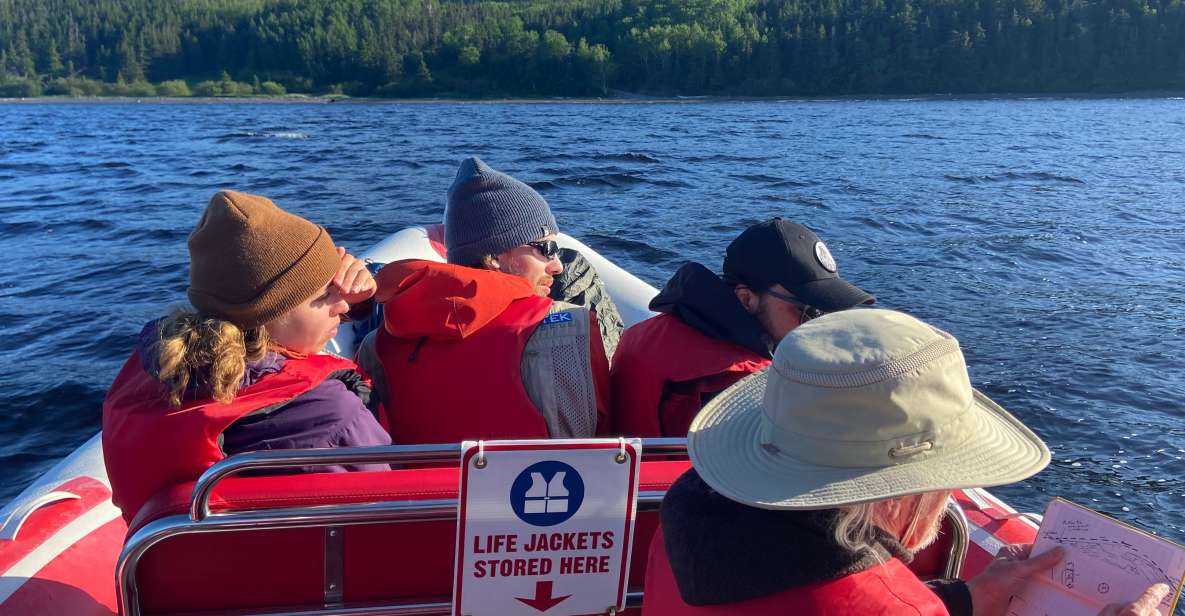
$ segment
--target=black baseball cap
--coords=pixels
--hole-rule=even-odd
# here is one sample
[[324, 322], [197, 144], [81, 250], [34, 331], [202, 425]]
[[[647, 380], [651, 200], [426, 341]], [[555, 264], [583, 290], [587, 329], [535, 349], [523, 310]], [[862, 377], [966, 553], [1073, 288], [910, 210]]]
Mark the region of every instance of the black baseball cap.
[[846, 309], [857, 305], [875, 303], [874, 296], [839, 277], [836, 263], [829, 250], [813, 231], [804, 226], [778, 218], [774, 218], [748, 228], [728, 245], [723, 265], [724, 274], [740, 283], [762, 290], [778, 283], [808, 304], [828, 312]]

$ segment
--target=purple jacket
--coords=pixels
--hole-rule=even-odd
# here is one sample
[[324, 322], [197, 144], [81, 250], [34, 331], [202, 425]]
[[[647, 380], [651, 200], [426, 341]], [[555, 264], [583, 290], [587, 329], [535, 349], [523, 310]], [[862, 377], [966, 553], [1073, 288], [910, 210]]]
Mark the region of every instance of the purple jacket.
[[[344, 370], [333, 374], [318, 386], [294, 398], [284, 405], [254, 412], [238, 420], [223, 432], [220, 438], [222, 449], [228, 455], [259, 450], [390, 445], [390, 437], [377, 421], [374, 412], [365, 405], [371, 400], [370, 388], [356, 371]], [[268, 352], [261, 360], [249, 363], [240, 389], [253, 384], [265, 376], [279, 371], [287, 360], [278, 353]], [[137, 349], [145, 368], [155, 374], [158, 363], [152, 347], [156, 339], [156, 321], [146, 324], [140, 335]], [[390, 466], [379, 464], [339, 465], [293, 469], [283, 472], [329, 472], [387, 470]], [[192, 383], [187, 396], [208, 397], [206, 383]]]

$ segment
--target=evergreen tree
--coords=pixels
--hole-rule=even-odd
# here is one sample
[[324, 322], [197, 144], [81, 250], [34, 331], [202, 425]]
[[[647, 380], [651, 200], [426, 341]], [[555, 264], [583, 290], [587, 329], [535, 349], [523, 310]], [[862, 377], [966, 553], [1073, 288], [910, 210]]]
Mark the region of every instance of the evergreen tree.
[[0, 81], [32, 81], [49, 92], [78, 92], [95, 88], [83, 79], [119, 84], [129, 93], [145, 80], [196, 82], [195, 91], [232, 95], [262, 91], [268, 81], [293, 91], [324, 92], [336, 86], [342, 91], [399, 95], [603, 95], [614, 89], [670, 94], [802, 95], [806, 94], [1177, 89], [1185, 86], [1185, 3], [1180, 0], [723, 0], [233, 0], [5, 0], [0, 3]]

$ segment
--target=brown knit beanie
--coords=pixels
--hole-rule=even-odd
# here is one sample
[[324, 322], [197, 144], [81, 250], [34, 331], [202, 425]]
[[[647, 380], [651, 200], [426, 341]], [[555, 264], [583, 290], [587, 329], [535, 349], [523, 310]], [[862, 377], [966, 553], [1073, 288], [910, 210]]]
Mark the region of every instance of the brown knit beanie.
[[222, 191], [215, 194], [188, 240], [191, 261], [188, 297], [192, 305], [202, 314], [224, 319], [244, 328], [259, 326], [285, 313], [311, 297], [336, 274], [340, 260], [328, 232], [322, 227], [282, 210], [267, 198], [239, 192]]

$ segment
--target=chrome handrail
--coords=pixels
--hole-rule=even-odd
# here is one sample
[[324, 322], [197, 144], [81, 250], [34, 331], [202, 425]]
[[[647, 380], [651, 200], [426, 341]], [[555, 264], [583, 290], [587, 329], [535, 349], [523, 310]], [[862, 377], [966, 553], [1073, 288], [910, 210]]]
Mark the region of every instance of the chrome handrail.
[[[207, 469], [195, 484], [188, 514], [170, 516], [147, 524], [128, 539], [116, 565], [116, 584], [121, 615], [139, 616], [140, 610], [136, 573], [140, 560], [151, 547], [164, 540], [179, 535], [252, 530], [449, 520], [456, 519], [458, 502], [456, 498], [447, 499], [388, 501], [232, 511], [214, 514], [209, 511], [209, 498], [217, 484], [225, 478], [246, 470], [328, 465], [333, 464], [459, 462], [461, 450], [459, 444], [401, 445], [382, 447], [262, 451], [236, 455], [219, 462]], [[322, 616], [326, 614], [423, 616], [450, 613], [449, 602], [420, 602], [386, 605], [340, 606], [256, 613]], [[952, 520], [952, 543], [944, 570], [945, 577], [956, 578], [961, 573], [970, 540], [967, 518], [953, 498], [947, 502], [946, 516]], [[679, 438], [643, 439], [643, 458], [686, 453], [686, 440]], [[639, 491], [638, 512], [654, 511], [660, 508], [665, 490]], [[627, 595], [626, 607], [640, 607], [642, 592], [632, 592]]]
[[[461, 452], [459, 443], [393, 446], [255, 451], [236, 455], [217, 462], [203, 473], [194, 485], [191, 499], [190, 516], [193, 521], [199, 522], [210, 516], [209, 499], [214, 487], [224, 478], [248, 470], [313, 466], [357, 464], [405, 464], [459, 462]], [[642, 438], [643, 458], [659, 455], [686, 454], [686, 438]], [[563, 442], [556, 438], [547, 443]]]
[[960, 578], [970, 544], [970, 536], [969, 523], [963, 510], [956, 500], [952, 496], [948, 498], [945, 514], [951, 522], [952, 531], [951, 544], [944, 569], [944, 577], [948, 579]]
[[[352, 525], [431, 521], [457, 519], [457, 499], [437, 499], [425, 501], [395, 501], [342, 505], [255, 510], [212, 515], [199, 522], [192, 521], [188, 515], [168, 516], [145, 525], [128, 539], [117, 562], [115, 571], [120, 612], [124, 616], [140, 616], [139, 592], [135, 574], [140, 560], [149, 549], [164, 540], [181, 535], [252, 530], [267, 530], [335, 525]], [[368, 616], [382, 614], [405, 616], [448, 613], [451, 604], [447, 603], [409, 604], [358, 607], [361, 611], [348, 611], [355, 608], [341, 607], [327, 608], [318, 612], [275, 612], [275, 614], [364, 614]], [[665, 491], [639, 491], [637, 507], [640, 512], [659, 510]], [[421, 611], [424, 606], [434, 609], [442, 605], [444, 611]], [[641, 595], [639, 591], [636, 605], [627, 603], [627, 607], [640, 607]]]
[[[388, 501], [235, 511], [211, 514], [208, 501], [216, 485], [228, 477], [247, 470], [345, 464], [390, 463], [406, 464], [460, 461], [460, 444], [433, 444], [374, 447], [257, 451], [232, 456], [213, 465], [196, 481], [192, 494], [189, 514], [171, 516], [149, 523], [128, 538], [116, 566], [116, 583], [121, 614], [131, 616], [140, 614], [139, 595], [135, 573], [141, 558], [151, 547], [168, 538], [188, 534], [323, 526], [451, 520], [456, 518], [458, 503], [456, 498], [408, 501]], [[406, 616], [425, 614], [449, 613], [449, 604], [419, 603], [399, 605], [324, 608], [320, 611], [278, 612], [296, 614], [398, 614]], [[643, 439], [643, 457], [685, 454], [686, 439], [678, 438]], [[656, 511], [666, 491], [639, 491], [638, 511]], [[641, 593], [629, 593], [627, 607], [641, 606]]]
[[[222, 616], [390, 616], [447, 616], [452, 614], [452, 603], [445, 601], [424, 601], [395, 604], [370, 604], [347, 606], [298, 608], [281, 611], [244, 611], [224, 612]], [[643, 591], [631, 591], [626, 593], [625, 604], [626, 609], [642, 607]]]

